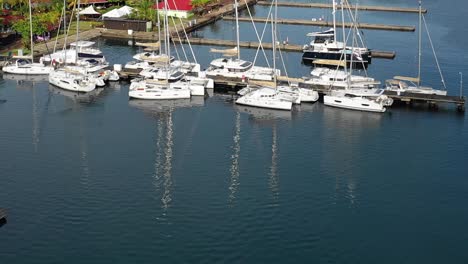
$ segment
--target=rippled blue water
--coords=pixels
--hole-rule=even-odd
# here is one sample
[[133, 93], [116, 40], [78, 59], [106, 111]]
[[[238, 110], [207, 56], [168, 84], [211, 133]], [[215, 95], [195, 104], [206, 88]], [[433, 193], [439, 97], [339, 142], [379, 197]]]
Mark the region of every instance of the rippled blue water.
[[[443, 106], [437, 111], [429, 111], [423, 106], [393, 108], [383, 115], [342, 110], [326, 107], [319, 103], [297, 107], [292, 113], [271, 111], [235, 106], [230, 95], [215, 94], [205, 99], [159, 103], [128, 100], [128, 82], [113, 84], [88, 96], [77, 96], [52, 87], [41, 81], [14, 81], [5, 76], [0, 81], [0, 206], [9, 210], [9, 222], [0, 228], [0, 263], [299, 263], [466, 263], [468, 259], [466, 248], [468, 215], [467, 140], [466, 115], [457, 115], [452, 106]], [[463, 24], [464, 1], [453, 1], [451, 5], [427, 0], [428, 19], [451, 94], [458, 94], [458, 71], [466, 71], [466, 29]], [[414, 74], [416, 70], [416, 33], [364, 31], [370, 48], [397, 51], [395, 61], [374, 60], [369, 72], [382, 80], [398, 74]], [[111, 63], [125, 63], [137, 49], [121, 41], [98, 40]], [[361, 12], [361, 20], [368, 22], [411, 25], [417, 23], [417, 15]], [[221, 21], [197, 33], [206, 37], [235, 38], [231, 31], [233, 23]], [[280, 25], [281, 32], [293, 43], [306, 43], [305, 33], [317, 28]], [[300, 53], [287, 53], [288, 71], [292, 77], [306, 75], [310, 69], [300, 63]], [[319, 17], [326, 10], [282, 9], [280, 17]], [[431, 61], [423, 69], [428, 85], [439, 85], [436, 67]], [[195, 46], [199, 61], [205, 65], [215, 56], [205, 47]], [[266, 13], [266, 6], [254, 8], [258, 17]], [[393, 1], [395, 5], [410, 6], [406, 1]], [[246, 56], [253, 56], [255, 51], [243, 50]], [[242, 39], [255, 39], [251, 33]], [[379, 1], [362, 1], [373, 5]], [[430, 50], [425, 50], [429, 62]], [[243, 23], [244, 33], [249, 26]]]

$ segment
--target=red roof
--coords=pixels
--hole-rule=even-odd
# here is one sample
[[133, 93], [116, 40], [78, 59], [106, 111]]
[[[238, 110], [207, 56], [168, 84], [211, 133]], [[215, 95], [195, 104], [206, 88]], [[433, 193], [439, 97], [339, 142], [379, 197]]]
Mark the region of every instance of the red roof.
[[[168, 10], [188, 11], [192, 11], [191, 0], [167, 0], [168, 4]], [[153, 8], [157, 8], [161, 10], [164, 9], [164, 1], [163, 1], [154, 6]]]

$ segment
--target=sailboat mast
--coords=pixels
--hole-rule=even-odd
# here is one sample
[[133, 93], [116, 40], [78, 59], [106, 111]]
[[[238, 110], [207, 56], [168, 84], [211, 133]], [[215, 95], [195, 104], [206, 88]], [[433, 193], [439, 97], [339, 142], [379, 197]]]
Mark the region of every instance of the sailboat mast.
[[161, 31], [160, 20], [159, 5], [159, 1], [157, 0], [155, 0], [156, 4], [157, 11], [156, 15], [157, 17], [158, 33], [159, 49], [159, 55], [161, 55], [161, 34], [160, 29]]
[[277, 83], [276, 64], [276, 41], [277, 43], [276, 35], [276, 31], [277, 11], [277, 0], [275, 0], [274, 5], [274, 15], [272, 15], [272, 24], [271, 29], [272, 27], [272, 40], [273, 60], [273, 71], [274, 69], [273, 79], [275, 88], [277, 87]]
[[168, 81], [169, 77], [169, 73], [170, 55], [170, 42], [169, 29], [168, 10], [168, 4], [167, 0], [164, 0], [164, 20], [165, 34], [166, 50], [166, 54], [167, 58], [166, 65], [167, 68], [166, 73], [166, 81]]
[[419, 87], [421, 83], [421, 67], [422, 49], [422, 5], [421, 0], [419, 0], [419, 25], [418, 48], [418, 81], [417, 86]]
[[236, 32], [237, 50], [237, 57], [239, 61], [240, 59], [240, 44], [239, 29], [238, 12], [238, 2], [239, 1], [235, 0], [235, 9], [236, 27]]
[[79, 20], [80, 4], [80, 0], [78, 0], [77, 5], [77, 14], [76, 12], [77, 17], [76, 34], [76, 38], [75, 42], [76, 44], [75, 49], [76, 55], [75, 59], [75, 63], [77, 63], [78, 59], [78, 55], [79, 37]]
[[33, 37], [32, 20], [32, 5], [31, 0], [29, 0], [29, 14], [30, 22], [30, 39], [31, 43], [30, 45], [31, 57], [31, 61], [34, 62], [34, 52]]
[[347, 88], [349, 88], [350, 87], [349, 78], [347, 67], [347, 57], [346, 59], [347, 54], [346, 43], [347, 43], [346, 39], [346, 35], [344, 19], [344, 6], [345, 0], [341, 0], [341, 10], [342, 22], [343, 40], [343, 54], [344, 66], [345, 72], [347, 76]]
[[336, 0], [334, 0], [332, 1], [333, 9], [332, 13], [333, 17], [333, 31], [334, 37], [334, 41], [335, 43], [337, 38], [336, 29]]

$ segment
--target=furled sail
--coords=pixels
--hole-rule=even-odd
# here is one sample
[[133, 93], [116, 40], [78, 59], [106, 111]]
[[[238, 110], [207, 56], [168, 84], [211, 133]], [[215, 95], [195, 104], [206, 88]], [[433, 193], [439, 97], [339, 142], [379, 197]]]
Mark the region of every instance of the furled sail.
[[160, 43], [159, 41], [157, 42], [148, 43], [136, 42], [135, 45], [144, 47], [152, 49], [159, 49], [160, 47]]
[[216, 49], [212, 48], [211, 47], [210, 52], [215, 53], [222, 53], [226, 56], [234, 56], [238, 54], [238, 51], [236, 46], [235, 48], [227, 49]]

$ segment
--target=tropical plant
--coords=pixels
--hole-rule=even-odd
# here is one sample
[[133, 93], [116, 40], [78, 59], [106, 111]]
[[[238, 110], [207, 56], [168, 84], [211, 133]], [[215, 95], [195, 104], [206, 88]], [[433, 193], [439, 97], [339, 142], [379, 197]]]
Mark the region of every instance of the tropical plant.
[[145, 20], [155, 21], [156, 15], [156, 11], [153, 7], [154, 3], [154, 1], [150, 0], [142, 0], [138, 2], [139, 3], [135, 6], [136, 10], [130, 16], [130, 18]]
[[[25, 18], [18, 21], [14, 24], [13, 24], [12, 28], [22, 36], [22, 43], [26, 48], [30, 48], [30, 29], [29, 18]], [[41, 35], [46, 32], [46, 28], [43, 23], [42, 24], [38, 16], [33, 16], [32, 23], [32, 28], [33, 34], [40, 35]]]

